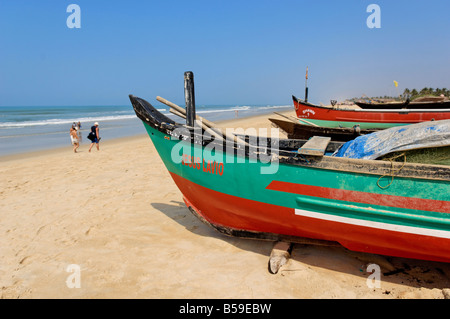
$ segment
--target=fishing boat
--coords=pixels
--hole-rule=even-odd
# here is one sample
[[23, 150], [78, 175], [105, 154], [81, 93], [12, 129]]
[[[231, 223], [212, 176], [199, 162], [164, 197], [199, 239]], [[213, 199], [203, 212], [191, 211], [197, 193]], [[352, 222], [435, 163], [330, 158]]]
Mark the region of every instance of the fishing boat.
[[321, 127], [312, 125], [304, 124], [290, 120], [286, 120], [271, 118], [268, 119], [277, 127], [284, 131], [289, 139], [296, 139], [307, 140], [315, 136], [321, 136], [330, 137], [334, 141], [348, 141], [354, 139], [359, 136], [372, 133], [378, 131], [375, 129], [361, 129], [358, 124], [351, 128], [347, 128], [345, 127], [339, 128]]
[[363, 109], [421, 109], [425, 110], [442, 109], [450, 109], [450, 100], [446, 99], [443, 97], [429, 97], [425, 98], [421, 98], [411, 101], [408, 98], [406, 101], [396, 102], [398, 101], [390, 102], [383, 102], [371, 101], [369, 102], [357, 101], [353, 102], [358, 106]]
[[144, 99], [130, 95], [130, 100], [137, 116], [142, 122], [159, 155], [183, 196], [185, 203], [192, 213], [208, 225], [226, 235], [275, 241], [300, 242], [304, 238], [326, 243], [337, 243], [351, 250], [370, 253], [444, 262], [450, 262], [450, 166], [432, 165], [337, 157], [329, 156], [330, 138], [314, 137], [307, 141], [261, 137], [252, 141], [233, 138], [210, 126], [217, 136], [212, 136], [204, 125], [194, 127], [176, 122], [162, 114]]
[[450, 108], [446, 109], [359, 109], [342, 108], [318, 106], [301, 100], [293, 96], [294, 107], [298, 118], [307, 120], [315, 124], [326, 127], [352, 127], [356, 125], [360, 125], [361, 129], [381, 129], [395, 126], [404, 125], [429, 121], [450, 119]]

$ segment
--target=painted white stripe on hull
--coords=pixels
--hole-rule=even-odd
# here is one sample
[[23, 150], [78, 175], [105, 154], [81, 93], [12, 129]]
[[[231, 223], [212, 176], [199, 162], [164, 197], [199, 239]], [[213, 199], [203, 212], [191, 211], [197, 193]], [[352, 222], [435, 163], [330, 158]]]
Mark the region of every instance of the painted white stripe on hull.
[[308, 211], [299, 209], [295, 209], [295, 215], [303, 216], [318, 219], [348, 224], [379, 229], [398, 232], [408, 233], [412, 234], [428, 236], [441, 238], [450, 239], [450, 231], [447, 231], [431, 229], [415, 227], [377, 222], [365, 220], [351, 218], [321, 213]]

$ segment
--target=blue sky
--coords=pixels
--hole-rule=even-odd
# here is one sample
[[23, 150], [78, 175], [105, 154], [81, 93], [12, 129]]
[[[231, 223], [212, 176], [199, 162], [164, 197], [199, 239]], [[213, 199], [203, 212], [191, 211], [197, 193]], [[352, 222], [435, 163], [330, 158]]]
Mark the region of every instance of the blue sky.
[[[233, 0], [152, 1], [48, 0], [0, 0], [0, 105], [128, 105], [130, 93], [154, 102], [157, 95], [180, 104], [184, 102], [183, 75], [185, 71], [194, 71], [197, 104], [237, 105], [254, 104], [291, 104], [291, 94], [304, 98], [305, 70], [309, 66], [309, 101], [328, 104], [330, 99], [340, 100], [364, 94], [371, 96], [397, 94], [392, 80], [398, 81], [400, 94], [404, 88], [443, 87], [450, 88], [450, 18], [450, 4], [449, 0], [409, 1], [373, 1]], [[68, 29], [66, 7], [73, 2], [81, 7], [81, 29]], [[381, 7], [381, 29], [368, 29], [366, 7], [373, 2]]]

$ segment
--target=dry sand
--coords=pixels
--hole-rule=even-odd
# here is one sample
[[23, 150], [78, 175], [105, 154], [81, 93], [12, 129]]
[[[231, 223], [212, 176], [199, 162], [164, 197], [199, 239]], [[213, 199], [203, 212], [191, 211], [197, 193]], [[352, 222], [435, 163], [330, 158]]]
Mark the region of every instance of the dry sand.
[[[288, 263], [275, 275], [268, 272], [268, 260], [274, 243], [269, 242], [227, 237], [211, 229], [193, 216], [183, 203], [181, 194], [173, 183], [148, 136], [101, 142], [101, 148], [88, 153], [88, 144], [82, 144], [77, 154], [73, 153], [71, 147], [44, 152], [0, 158], [0, 201], [1, 213], [0, 284], [1, 298], [444, 298], [449, 286], [450, 266], [446, 264], [377, 256], [350, 252], [343, 248], [295, 245]], [[271, 128], [266, 115], [254, 118], [222, 123], [222, 126]], [[369, 288], [367, 267], [371, 262], [381, 266], [381, 288]], [[66, 271], [70, 264], [78, 265], [80, 270], [80, 288], [69, 288], [66, 281], [76, 274]]]

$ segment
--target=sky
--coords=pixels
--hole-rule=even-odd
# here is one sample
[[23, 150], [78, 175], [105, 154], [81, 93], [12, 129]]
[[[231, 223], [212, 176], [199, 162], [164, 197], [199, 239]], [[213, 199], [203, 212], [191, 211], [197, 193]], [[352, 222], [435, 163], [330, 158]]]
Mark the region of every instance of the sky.
[[[442, 87], [450, 88], [450, 0], [411, 1], [397, 0], [344, 0], [340, 1], [268, 0], [193, 0], [189, 1], [161, 0], [156, 1], [46, 0], [0, 0], [0, 106], [89, 105], [129, 105], [128, 93], [139, 96], [156, 105], [156, 96], [161, 96], [180, 105], [184, 105], [184, 71], [194, 72], [196, 105], [288, 105], [292, 103], [292, 94], [303, 99], [305, 88], [305, 71], [308, 66], [309, 102], [329, 104], [330, 99], [340, 100], [365, 95], [372, 96], [401, 94], [405, 88]], [[369, 28], [366, 21], [373, 12], [366, 12], [369, 4], [377, 4], [380, 9], [380, 28]], [[80, 28], [69, 28], [66, 21], [73, 12], [66, 9], [72, 3], [80, 7]], [[394, 85], [393, 80], [398, 81], [398, 89]]]

